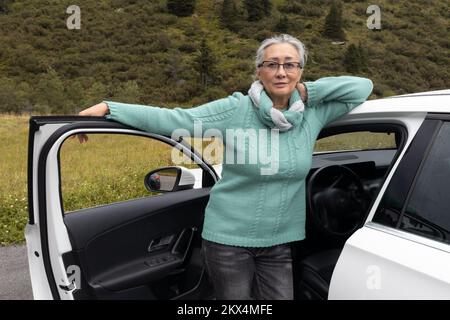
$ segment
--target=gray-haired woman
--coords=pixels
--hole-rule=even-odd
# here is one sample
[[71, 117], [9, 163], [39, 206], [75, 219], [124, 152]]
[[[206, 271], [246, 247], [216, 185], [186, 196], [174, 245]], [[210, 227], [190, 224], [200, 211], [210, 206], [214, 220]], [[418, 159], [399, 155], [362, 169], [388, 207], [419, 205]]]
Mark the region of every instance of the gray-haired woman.
[[[216, 293], [216, 299], [293, 299], [293, 279], [291, 243], [305, 238], [305, 179], [310, 168], [314, 144], [319, 133], [324, 126], [364, 102], [371, 93], [372, 83], [369, 79], [347, 76], [322, 78], [313, 82], [300, 82], [306, 61], [306, 51], [304, 46], [297, 38], [284, 34], [264, 40], [256, 52], [256, 78], [247, 95], [239, 93], [190, 109], [177, 108], [170, 109], [105, 101], [82, 111], [79, 115], [92, 116], [102, 116], [147, 131], [167, 135], [180, 128], [187, 130], [194, 136], [194, 122], [201, 121], [203, 131], [214, 128], [226, 138], [225, 130], [266, 130], [270, 136], [277, 135], [277, 139], [269, 139], [256, 145], [251, 142], [237, 143], [223, 139], [224, 145], [234, 151], [232, 160], [226, 154], [223, 162], [222, 177], [212, 188], [206, 209], [202, 233], [205, 264]], [[264, 170], [265, 162], [234, 164], [234, 154], [246, 154], [259, 148], [270, 149], [278, 162], [272, 170]], [[81, 143], [86, 140], [86, 136], [79, 135]]]

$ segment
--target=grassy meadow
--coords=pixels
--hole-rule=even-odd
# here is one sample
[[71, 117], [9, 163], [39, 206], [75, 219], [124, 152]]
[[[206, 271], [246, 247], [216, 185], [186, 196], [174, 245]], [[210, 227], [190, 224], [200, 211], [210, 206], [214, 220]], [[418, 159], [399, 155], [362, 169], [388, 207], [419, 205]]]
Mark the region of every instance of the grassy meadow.
[[[78, 209], [85, 208], [147, 196], [151, 194], [145, 189], [143, 181], [146, 174], [157, 167], [172, 165], [172, 148], [166, 144], [141, 137], [120, 135], [90, 134], [88, 143], [79, 144], [78, 139], [68, 139], [64, 142], [60, 152], [61, 174], [63, 206], [65, 213]], [[24, 242], [24, 229], [28, 217], [27, 188], [28, 116], [18, 116], [0, 115], [0, 135], [3, 142], [0, 146], [1, 163], [0, 170], [0, 246]], [[394, 137], [383, 134], [371, 134], [370, 139], [360, 134], [354, 133], [324, 139], [317, 143], [315, 151], [323, 151], [341, 149], [375, 148], [390, 147], [394, 145]], [[217, 164], [221, 158], [221, 154], [215, 154], [213, 158], [206, 158], [213, 164]], [[183, 166], [196, 168], [195, 164], [190, 165], [183, 161]], [[203, 141], [203, 150], [211, 142]], [[198, 142], [188, 141], [195, 146]]]
[[[146, 174], [150, 171], [159, 167], [173, 165], [171, 158], [172, 154], [172, 148], [164, 143], [141, 137], [117, 135], [90, 134], [88, 142], [81, 145], [77, 139], [68, 139], [64, 142], [60, 151], [62, 200], [65, 214], [74, 210], [147, 196], [152, 194], [145, 189], [143, 181]], [[24, 242], [24, 228], [28, 220], [27, 179], [28, 126], [29, 116], [20, 116], [0, 115], [0, 135], [3, 141], [0, 147], [1, 162], [0, 171], [0, 246]], [[198, 167], [194, 164], [188, 164], [189, 160], [185, 159], [183, 166], [190, 168]], [[213, 164], [217, 163], [217, 158], [208, 159]], [[204, 147], [209, 143], [203, 142]], [[182, 153], [177, 153], [180, 158]]]
[[0, 245], [5, 245], [13, 243], [21, 242], [25, 239], [23, 234], [28, 215], [27, 210], [27, 157], [28, 135], [28, 116], [6, 116], [4, 115], [0, 117], [0, 135], [2, 142], [0, 145], [0, 180]]
[[[146, 175], [150, 171], [161, 167], [174, 165], [172, 158], [172, 147], [164, 143], [143, 137], [114, 134], [89, 134], [87, 143], [80, 144], [78, 139], [67, 139], [61, 148], [60, 155], [63, 206], [65, 213], [78, 209], [90, 207], [147, 196], [151, 194], [145, 187], [143, 182]], [[184, 157], [183, 166], [188, 167], [199, 167], [194, 164], [190, 165], [186, 163], [191, 161]], [[181, 156], [180, 151], [176, 154]]]

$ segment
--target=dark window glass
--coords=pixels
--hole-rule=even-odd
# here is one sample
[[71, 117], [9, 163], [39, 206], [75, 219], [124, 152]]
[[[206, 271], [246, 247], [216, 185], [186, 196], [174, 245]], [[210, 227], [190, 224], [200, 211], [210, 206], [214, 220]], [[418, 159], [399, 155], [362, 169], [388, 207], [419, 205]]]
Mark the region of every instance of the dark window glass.
[[60, 153], [61, 179], [61, 191], [64, 212], [68, 213], [82, 209], [145, 197], [156, 196], [161, 193], [147, 191], [144, 182], [144, 178], [150, 171], [167, 166], [175, 166], [180, 165], [192, 169], [200, 168], [179, 151], [170, 145], [155, 139], [135, 135], [100, 133], [91, 133], [87, 144], [80, 144], [77, 139], [66, 139], [61, 148]]
[[414, 186], [400, 224], [400, 229], [422, 235], [440, 241], [450, 243], [450, 197], [449, 193], [450, 187], [450, 123], [446, 122], [441, 128], [428, 155], [423, 164]]
[[390, 182], [388, 187], [374, 216], [373, 221], [385, 225], [392, 227], [397, 227], [403, 206], [406, 200], [408, 193], [420, 164], [423, 157], [429, 145], [432, 135], [440, 121], [438, 120], [426, 120], [421, 127], [410, 145]]
[[396, 140], [395, 142], [396, 135], [391, 133], [383, 132], [359, 131], [357, 132], [349, 132], [337, 134], [323, 138], [317, 141], [314, 148], [314, 152], [331, 152], [359, 150], [397, 149]]

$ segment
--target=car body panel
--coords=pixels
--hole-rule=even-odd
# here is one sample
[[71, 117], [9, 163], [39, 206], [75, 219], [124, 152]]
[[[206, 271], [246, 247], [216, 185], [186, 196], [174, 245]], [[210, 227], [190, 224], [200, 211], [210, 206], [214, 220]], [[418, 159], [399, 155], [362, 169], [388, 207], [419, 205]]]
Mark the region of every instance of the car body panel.
[[[334, 270], [329, 291], [329, 299], [349, 300], [370, 299], [448, 299], [450, 295], [450, 248], [443, 249], [443, 245], [437, 242], [429, 240], [424, 243], [423, 238], [397, 230], [389, 232], [386, 227], [373, 223], [369, 223], [353, 234], [347, 241]], [[434, 246], [429, 246], [429, 242], [435, 242], [441, 249]]]

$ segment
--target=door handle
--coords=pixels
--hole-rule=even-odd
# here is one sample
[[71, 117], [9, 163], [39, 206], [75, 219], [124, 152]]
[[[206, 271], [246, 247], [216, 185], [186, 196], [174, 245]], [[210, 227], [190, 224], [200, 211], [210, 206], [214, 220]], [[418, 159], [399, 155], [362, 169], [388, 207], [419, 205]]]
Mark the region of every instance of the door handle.
[[160, 237], [152, 240], [148, 247], [148, 251], [149, 253], [163, 249], [169, 246], [172, 242], [175, 236], [176, 235], [168, 235], [170, 236]]

